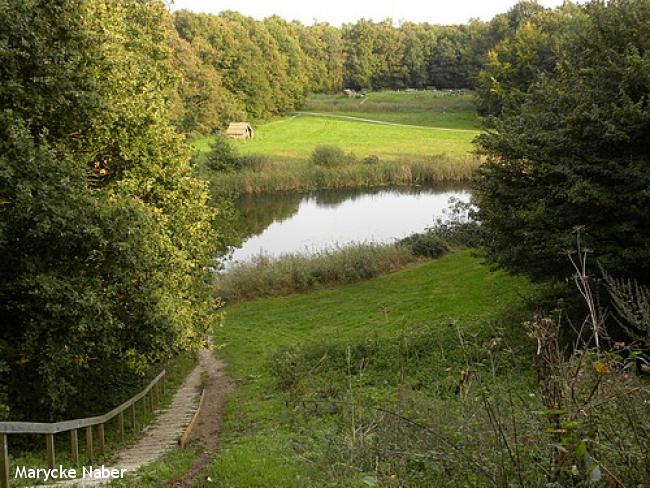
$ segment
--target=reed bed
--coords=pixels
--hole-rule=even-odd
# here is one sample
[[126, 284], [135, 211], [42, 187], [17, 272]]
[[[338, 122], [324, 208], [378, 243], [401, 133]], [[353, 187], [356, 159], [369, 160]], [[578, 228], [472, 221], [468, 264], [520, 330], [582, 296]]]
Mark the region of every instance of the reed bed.
[[323, 286], [356, 282], [399, 270], [409, 264], [421, 259], [412, 253], [408, 247], [399, 245], [362, 243], [344, 247], [325, 250], [313, 255], [289, 254], [274, 258], [259, 256], [253, 262], [235, 264], [216, 277], [216, 295], [230, 303], [243, 301], [266, 296], [282, 296]]
[[279, 191], [307, 191], [319, 189], [353, 188], [398, 185], [429, 184], [443, 182], [462, 182], [471, 180], [473, 173], [481, 165], [481, 160], [473, 155], [459, 156], [438, 155], [429, 157], [414, 158], [392, 161], [380, 161], [374, 164], [358, 162], [332, 167], [324, 167], [311, 164], [307, 161], [293, 160], [288, 161], [270, 160], [258, 169], [246, 169], [242, 171], [229, 173], [209, 173], [204, 176], [211, 182], [213, 190], [219, 193], [232, 192], [243, 194], [252, 194]]

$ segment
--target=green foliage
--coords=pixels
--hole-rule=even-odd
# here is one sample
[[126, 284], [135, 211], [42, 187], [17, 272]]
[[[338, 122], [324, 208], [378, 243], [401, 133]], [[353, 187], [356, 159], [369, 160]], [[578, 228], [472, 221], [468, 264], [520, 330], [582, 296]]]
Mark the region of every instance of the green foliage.
[[241, 161], [236, 150], [228, 137], [222, 132], [217, 132], [212, 138], [209, 151], [206, 155], [204, 164], [208, 170], [218, 172], [238, 171], [242, 168]]
[[407, 247], [416, 256], [420, 256], [430, 258], [437, 258], [449, 251], [449, 247], [446, 242], [432, 232], [428, 232], [426, 233], [417, 233], [400, 240], [399, 244]]
[[646, 209], [650, 204], [647, 189], [650, 185], [650, 172], [648, 168], [650, 120], [650, 63], [647, 56], [650, 46], [650, 7], [646, 1], [592, 2], [582, 7], [577, 26], [566, 33], [559, 42], [559, 57], [553, 73], [537, 76], [530, 90], [516, 98], [517, 102], [496, 121], [495, 129], [480, 138], [481, 148], [488, 158], [476, 181], [476, 199], [480, 209], [479, 218], [486, 228], [488, 252], [493, 261], [507, 268], [537, 278], [564, 277], [571, 273], [565, 251], [573, 247], [574, 229], [584, 227], [583, 238], [596, 257], [611, 274], [646, 281], [650, 273], [650, 220]]
[[346, 162], [346, 156], [343, 150], [339, 146], [333, 145], [318, 145], [313, 151], [310, 157], [311, 162], [316, 165], [326, 167], [331, 167], [338, 166]]
[[313, 255], [288, 254], [275, 259], [262, 256], [257, 257], [252, 263], [236, 263], [216, 278], [216, 294], [228, 302], [248, 300], [265, 296], [278, 296], [306, 290], [325, 285], [356, 282], [394, 271], [416, 260], [414, 254], [405, 247], [391, 245], [369, 244], [359, 244], [319, 252]]
[[168, 103], [175, 92], [177, 78], [168, 44], [168, 13], [163, 3], [131, 0], [82, 1], [70, 0], [62, 2], [7, 2], [0, 4], [0, 85], [0, 252], [3, 270], [0, 281], [0, 323], [0, 344], [10, 372], [3, 374], [13, 419], [46, 420], [83, 416], [106, 410], [140, 386], [142, 378], [178, 352], [198, 347], [211, 320], [213, 308], [208, 286], [209, 270], [219, 239], [213, 232], [215, 212], [207, 208], [207, 185], [191, 177], [188, 151], [174, 129]]
[[[535, 62], [554, 58], [552, 34], [518, 33], [532, 19], [545, 30], [561, 16], [533, 2], [523, 1], [488, 23], [474, 20], [465, 25], [440, 26], [423, 23], [403, 22], [397, 28], [390, 18], [376, 23], [365, 19], [338, 28], [322, 23], [306, 26], [274, 16], [258, 21], [234, 12], [224, 12], [218, 15], [197, 14], [184, 10], [173, 13], [175, 32], [170, 38], [175, 55], [175, 62], [182, 79], [175, 101], [175, 118], [179, 129], [187, 133], [208, 133], [237, 118], [243, 118], [242, 111], [256, 120], [287, 113], [301, 107], [308, 92], [334, 93], [346, 88], [365, 90], [438, 88], [443, 89], [473, 88], [477, 81], [484, 97], [491, 100], [481, 107], [483, 112], [492, 112], [500, 108], [500, 90], [529, 81], [534, 70], [518, 62], [511, 68], [509, 61], [524, 59]], [[530, 36], [536, 36], [535, 49], [527, 49]], [[571, 13], [572, 4], [557, 10]], [[479, 73], [483, 67], [487, 68], [479, 78]]]

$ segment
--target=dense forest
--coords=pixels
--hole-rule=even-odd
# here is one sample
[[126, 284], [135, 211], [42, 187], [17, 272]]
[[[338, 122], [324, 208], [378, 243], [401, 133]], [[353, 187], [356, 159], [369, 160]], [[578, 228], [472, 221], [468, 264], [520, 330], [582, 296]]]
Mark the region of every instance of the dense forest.
[[[353, 24], [345, 24], [340, 28], [323, 23], [307, 26], [273, 16], [260, 22], [235, 12], [227, 12], [217, 15], [180, 11], [173, 14], [174, 31], [170, 39], [182, 77], [175, 114], [178, 127], [186, 133], [206, 133], [222, 127], [228, 121], [245, 117], [262, 118], [291, 111], [301, 106], [308, 93], [336, 92], [346, 88], [361, 90], [424, 88], [446, 89], [475, 88], [479, 83], [488, 98], [494, 96], [489, 73], [481, 75], [482, 69], [495, 63], [493, 49], [499, 45], [505, 56], [512, 56], [510, 42], [522, 43], [521, 35], [542, 30], [548, 36], [576, 8], [570, 4], [555, 11], [545, 9], [535, 2], [518, 3], [508, 12], [497, 16], [489, 22], [475, 20], [465, 25], [447, 26], [408, 22], [397, 25], [389, 19], [379, 22], [362, 19]], [[507, 83], [522, 82], [529, 72], [507, 74]], [[490, 111], [499, 102], [490, 100], [481, 105], [485, 112]], [[537, 56], [543, 57], [553, 46], [549, 43], [543, 47], [536, 45], [535, 49], [546, 49]]]

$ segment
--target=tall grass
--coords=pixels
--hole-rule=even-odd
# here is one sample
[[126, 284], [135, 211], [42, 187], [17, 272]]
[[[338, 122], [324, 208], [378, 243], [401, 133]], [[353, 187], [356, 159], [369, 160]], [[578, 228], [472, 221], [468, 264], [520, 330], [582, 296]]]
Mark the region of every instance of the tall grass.
[[211, 182], [213, 190], [220, 193], [231, 192], [250, 194], [277, 191], [306, 191], [320, 189], [371, 187], [394, 185], [428, 184], [442, 182], [460, 182], [470, 180], [473, 173], [481, 163], [480, 159], [471, 155], [463, 156], [437, 155], [439, 156], [412, 158], [394, 161], [382, 161], [372, 164], [359, 162], [331, 167], [326, 167], [314, 165], [307, 161], [294, 160], [288, 161], [270, 160], [261, 169], [240, 171], [235, 173], [217, 173], [207, 172], [203, 175]]
[[352, 283], [397, 270], [418, 259], [407, 246], [372, 244], [356, 244], [351, 246], [326, 250], [310, 256], [295, 254], [288, 254], [274, 259], [259, 255], [252, 263], [236, 264], [225, 273], [218, 275], [216, 283], [216, 294], [229, 302], [237, 302], [265, 296], [280, 296], [329, 284]]

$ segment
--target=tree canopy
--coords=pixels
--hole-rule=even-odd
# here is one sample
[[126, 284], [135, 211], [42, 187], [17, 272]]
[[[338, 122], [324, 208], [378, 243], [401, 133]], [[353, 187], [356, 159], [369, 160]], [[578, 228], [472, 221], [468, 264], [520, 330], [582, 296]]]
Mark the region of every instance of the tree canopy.
[[643, 0], [614, 0], [607, 2], [593, 1], [580, 8], [571, 5], [556, 18], [545, 16], [524, 24], [509, 38], [502, 41], [490, 55], [490, 84], [499, 88], [496, 94], [482, 93], [485, 106], [500, 112], [488, 133], [480, 138], [480, 148], [489, 160], [480, 172], [476, 187], [481, 220], [488, 231], [488, 254], [493, 261], [506, 268], [541, 279], [563, 277], [569, 274], [565, 251], [574, 247], [576, 228], [582, 228], [583, 239], [609, 273], [648, 282], [650, 275], [650, 192], [650, 18], [650, 4]]
[[0, 257], [3, 267], [0, 282], [0, 356], [7, 366], [0, 369], [12, 417], [34, 420], [86, 415], [116, 400], [99, 393], [111, 387], [118, 397], [147, 372], [180, 351], [197, 348], [210, 322], [211, 303], [207, 274], [218, 238], [213, 231], [214, 211], [207, 206], [206, 184], [192, 177], [187, 148], [174, 126], [170, 107], [179, 79], [171, 48], [172, 34], [166, 8], [162, 3], [125, 0], [40, 2], [40, 0], [0, 2], [0, 129]]

